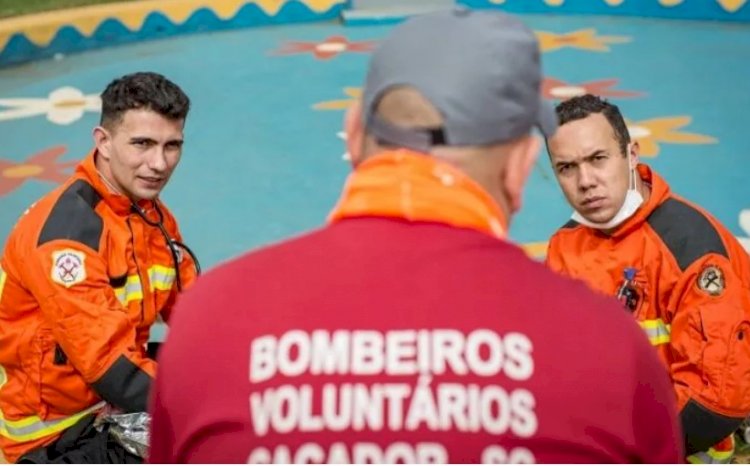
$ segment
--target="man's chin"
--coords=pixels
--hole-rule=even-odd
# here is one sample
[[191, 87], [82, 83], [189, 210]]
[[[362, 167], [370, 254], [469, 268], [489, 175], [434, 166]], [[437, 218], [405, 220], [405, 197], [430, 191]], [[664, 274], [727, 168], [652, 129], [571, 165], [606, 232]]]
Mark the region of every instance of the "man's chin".
[[615, 216], [608, 211], [599, 211], [587, 212], [579, 210], [579, 213], [587, 220], [594, 223], [602, 224], [608, 222]]
[[157, 199], [161, 191], [144, 190], [140, 190], [133, 193], [132, 197], [135, 202], [142, 201], [152, 201]]

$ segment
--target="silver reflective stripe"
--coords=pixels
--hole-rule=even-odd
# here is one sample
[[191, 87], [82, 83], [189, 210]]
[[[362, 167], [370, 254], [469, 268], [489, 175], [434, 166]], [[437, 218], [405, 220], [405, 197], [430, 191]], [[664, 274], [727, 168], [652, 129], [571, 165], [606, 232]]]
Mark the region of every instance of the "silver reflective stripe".
[[[148, 275], [150, 286], [150, 291], [160, 290], [161, 291], [167, 291], [171, 290], [176, 277], [176, 273], [174, 268], [159, 265], [155, 265], [148, 269]], [[126, 305], [131, 301], [143, 299], [143, 288], [140, 279], [138, 275], [132, 275], [127, 278], [125, 286], [113, 289], [118, 300], [121, 304]]]
[[0, 435], [16, 442], [24, 442], [49, 436], [57, 433], [70, 427], [87, 415], [104, 407], [106, 402], [101, 402], [74, 415], [60, 419], [49, 421], [45, 421], [37, 416], [32, 416], [16, 421], [6, 421], [1, 411], [0, 414]]
[[670, 342], [671, 325], [665, 324], [662, 319], [654, 319], [652, 320], [646, 320], [638, 322], [645, 332], [652, 345], [656, 346], [668, 343]]
[[115, 295], [122, 305], [127, 305], [130, 301], [143, 299], [143, 293], [139, 275], [132, 275], [127, 278], [125, 286], [115, 289]]
[[175, 280], [176, 272], [174, 268], [159, 265], [155, 265], [148, 270], [151, 287], [151, 291], [157, 290], [166, 291], [170, 291]]

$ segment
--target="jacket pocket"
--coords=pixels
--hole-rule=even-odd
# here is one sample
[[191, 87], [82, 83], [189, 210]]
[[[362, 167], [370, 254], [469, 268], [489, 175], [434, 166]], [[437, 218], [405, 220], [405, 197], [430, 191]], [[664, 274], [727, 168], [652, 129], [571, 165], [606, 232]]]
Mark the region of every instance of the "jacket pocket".
[[750, 321], [742, 321], [733, 328], [728, 345], [728, 351], [726, 363], [726, 374], [722, 388], [720, 401], [724, 407], [735, 412], [740, 411], [746, 413], [750, 412]]
[[60, 345], [56, 342], [50, 332], [39, 336], [41, 355], [39, 362], [39, 368], [40, 382], [39, 386], [40, 402], [45, 408], [45, 418], [48, 411], [57, 415], [70, 415], [78, 412], [94, 403], [96, 399], [92, 391], [85, 382], [81, 375], [71, 364], [67, 356]]

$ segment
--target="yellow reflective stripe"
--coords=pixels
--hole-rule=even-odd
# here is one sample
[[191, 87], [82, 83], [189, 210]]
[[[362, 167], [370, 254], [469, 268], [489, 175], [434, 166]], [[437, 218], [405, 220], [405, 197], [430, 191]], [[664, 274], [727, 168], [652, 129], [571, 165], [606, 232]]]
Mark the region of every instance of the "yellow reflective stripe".
[[2, 299], [3, 290], [6, 280], [6, 273], [2, 270], [4, 269], [0, 268], [0, 299]]
[[645, 332], [652, 345], [657, 346], [663, 344], [669, 343], [670, 341], [671, 326], [669, 324], [665, 324], [662, 319], [654, 319], [652, 320], [646, 320], [638, 322]]
[[104, 407], [106, 402], [101, 402], [93, 406], [76, 414], [60, 419], [49, 421], [45, 421], [37, 416], [32, 416], [16, 421], [10, 421], [6, 420], [0, 410], [0, 435], [16, 442], [24, 442], [43, 438], [60, 432], [72, 426], [85, 416]]
[[719, 452], [709, 448], [708, 455], [716, 461], [723, 463], [728, 464], [733, 456], [734, 451], [726, 452]]
[[139, 275], [132, 275], [127, 278], [126, 284], [123, 287], [115, 288], [114, 291], [117, 298], [121, 304], [126, 305], [131, 301], [143, 299], [143, 293]]
[[[26, 427], [35, 423], [41, 420], [35, 416], [31, 416], [33, 417], [24, 418], [17, 421], [4, 421], [7, 426], [18, 429]], [[0, 422], [2, 422], [3, 418], [2, 414], [0, 414]]]
[[151, 284], [151, 291], [157, 290], [166, 291], [170, 291], [175, 280], [176, 272], [174, 268], [160, 265], [156, 265], [151, 267], [148, 271], [150, 284]]
[[[150, 286], [150, 291], [160, 290], [161, 291], [170, 291], [175, 281], [176, 273], [175, 268], [159, 265], [155, 265], [148, 269], [148, 274]], [[126, 305], [131, 301], [143, 299], [143, 290], [140, 279], [138, 275], [132, 275], [127, 277], [127, 282], [123, 287], [115, 288], [114, 291], [117, 298], [121, 304]]]

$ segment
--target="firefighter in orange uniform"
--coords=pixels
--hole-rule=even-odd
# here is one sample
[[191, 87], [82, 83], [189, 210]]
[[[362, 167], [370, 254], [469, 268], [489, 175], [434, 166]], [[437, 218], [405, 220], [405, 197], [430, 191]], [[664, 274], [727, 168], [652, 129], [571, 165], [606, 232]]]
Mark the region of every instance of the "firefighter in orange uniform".
[[146, 412], [148, 394], [157, 366], [146, 350], [150, 328], [160, 314], [166, 318], [179, 290], [192, 284], [198, 272], [197, 262], [181, 240], [176, 221], [158, 197], [180, 159], [189, 100], [179, 87], [156, 73], [135, 73], [113, 81], [102, 94], [102, 122], [94, 131], [95, 149], [80, 163], [69, 180], [34, 204], [20, 219], [8, 238], [0, 265], [0, 446], [7, 460], [36, 463], [54, 462], [96, 463], [140, 461], [93, 428], [94, 416], [107, 404], [123, 412]]
[[669, 371], [676, 391], [689, 461], [695, 463], [727, 463], [734, 450], [733, 433], [750, 412], [750, 263], [747, 254], [731, 233], [706, 211], [671, 192], [666, 182], [646, 165], [638, 163], [638, 144], [630, 139], [626, 125], [617, 107], [594, 96], [586, 95], [563, 102], [556, 108], [561, 125], [557, 133], [547, 141], [552, 166], [565, 197], [574, 210], [573, 218], [550, 239], [547, 263], [554, 271], [585, 281], [594, 289], [617, 298], [641, 325]]

